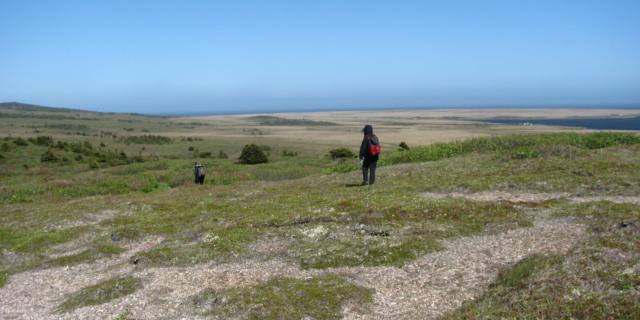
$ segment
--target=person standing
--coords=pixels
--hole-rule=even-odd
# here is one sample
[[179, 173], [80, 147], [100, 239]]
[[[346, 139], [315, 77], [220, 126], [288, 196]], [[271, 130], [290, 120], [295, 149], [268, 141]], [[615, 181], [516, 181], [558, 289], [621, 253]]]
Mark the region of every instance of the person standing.
[[200, 163], [196, 162], [194, 166], [195, 182], [196, 184], [200, 184], [202, 185], [204, 183], [205, 175], [203, 166]]
[[362, 185], [371, 185], [375, 183], [375, 173], [381, 150], [380, 142], [377, 136], [373, 133], [373, 129], [371, 125], [366, 125], [363, 129], [364, 137], [360, 149], [359, 157], [363, 172], [363, 180]]

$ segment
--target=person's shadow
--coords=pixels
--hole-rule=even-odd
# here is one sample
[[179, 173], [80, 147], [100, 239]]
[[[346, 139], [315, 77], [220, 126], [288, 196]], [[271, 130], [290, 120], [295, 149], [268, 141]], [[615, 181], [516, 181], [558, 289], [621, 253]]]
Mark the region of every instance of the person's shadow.
[[355, 184], [353, 183], [349, 183], [351, 184], [346, 184], [345, 187], [360, 187], [363, 185], [360, 183]]

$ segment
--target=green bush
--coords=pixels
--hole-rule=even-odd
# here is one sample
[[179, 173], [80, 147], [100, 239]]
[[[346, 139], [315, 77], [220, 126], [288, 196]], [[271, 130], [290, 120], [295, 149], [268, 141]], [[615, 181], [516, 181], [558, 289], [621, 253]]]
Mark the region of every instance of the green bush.
[[218, 156], [219, 159], [228, 159], [228, 155], [222, 150], [220, 150]]
[[286, 149], [285, 148], [282, 152], [282, 156], [287, 157], [294, 157], [298, 155], [298, 153], [296, 152], [290, 151]]
[[22, 138], [18, 137], [19, 138], [15, 138], [13, 142], [15, 142], [13, 143], [19, 146], [27, 146], [28, 144], [28, 142]]
[[261, 147], [255, 144], [249, 144], [244, 146], [244, 147], [239, 158], [239, 162], [245, 164], [255, 164], [264, 163], [268, 162], [268, 158]]
[[202, 158], [209, 158], [213, 155], [212, 154], [211, 152], [201, 152], [200, 154], [199, 152], [199, 157]]
[[94, 160], [90, 160], [88, 164], [90, 169], [96, 169], [100, 168], [99, 164]]
[[410, 149], [407, 143], [403, 141], [399, 144], [399, 150], [402, 151], [408, 150]]
[[50, 162], [50, 163], [57, 162], [59, 161], [58, 157], [50, 150], [46, 150], [41, 156], [41, 162], [45, 163]]
[[39, 136], [34, 139], [33, 139], [32, 143], [42, 146], [52, 146], [54, 143], [52, 137], [48, 136]]
[[347, 158], [354, 158], [355, 154], [349, 149], [345, 148], [338, 148], [336, 149], [330, 150], [329, 155], [332, 159]]

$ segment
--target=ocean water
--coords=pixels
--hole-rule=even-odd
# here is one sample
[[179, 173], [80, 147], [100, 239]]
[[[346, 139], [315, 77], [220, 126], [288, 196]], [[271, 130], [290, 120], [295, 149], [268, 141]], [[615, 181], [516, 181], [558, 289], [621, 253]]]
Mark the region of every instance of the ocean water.
[[499, 118], [483, 119], [478, 121], [498, 124], [521, 125], [525, 124], [542, 125], [556, 126], [573, 127], [577, 127], [589, 129], [608, 130], [640, 130], [640, 117], [621, 117], [619, 118], [610, 117], [606, 118], [568, 118], [558, 119], [538, 118], [540, 119], [522, 118], [518, 119], [514, 118]]

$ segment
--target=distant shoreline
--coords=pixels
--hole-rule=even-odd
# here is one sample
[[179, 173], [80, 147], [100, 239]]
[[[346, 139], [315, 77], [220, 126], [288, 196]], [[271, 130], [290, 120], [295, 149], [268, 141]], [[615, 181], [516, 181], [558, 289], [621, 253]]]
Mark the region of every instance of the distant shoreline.
[[228, 111], [204, 111], [180, 112], [140, 113], [144, 115], [155, 116], [184, 117], [207, 116], [227, 116], [242, 115], [265, 114], [292, 113], [312, 113], [335, 112], [363, 112], [367, 111], [378, 112], [383, 112], [387, 111], [391, 112], [431, 110], [485, 110], [499, 109], [503, 110], [514, 109], [537, 109], [542, 110], [547, 109], [551, 110], [566, 109], [585, 109], [592, 110], [596, 109], [611, 110], [640, 110], [640, 105], [624, 105], [618, 106], [614, 105], [608, 106], [537, 106], [478, 106], [474, 107], [464, 106], [445, 106], [423, 107], [406, 107], [390, 108], [386, 107], [382, 108], [348, 108], [290, 109], [252, 110]]

